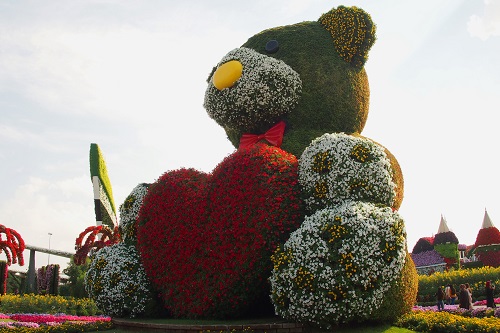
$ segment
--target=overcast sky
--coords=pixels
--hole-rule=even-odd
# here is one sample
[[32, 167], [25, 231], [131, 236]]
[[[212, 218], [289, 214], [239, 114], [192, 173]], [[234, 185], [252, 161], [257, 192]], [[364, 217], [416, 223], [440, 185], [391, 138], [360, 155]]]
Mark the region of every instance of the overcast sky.
[[[48, 1], [2, 0], [0, 6], [0, 223], [19, 231], [27, 244], [43, 247], [50, 247], [64, 251], [74, 251], [74, 242], [79, 233], [95, 222], [88, 158], [90, 143], [98, 143], [105, 156], [117, 207], [138, 183], [153, 182], [164, 172], [182, 167], [191, 167], [209, 172], [226, 156], [234, 151], [221, 128], [208, 117], [202, 106], [207, 78], [213, 67], [227, 52], [242, 45], [249, 37], [267, 28], [318, 19], [321, 14], [339, 5], [355, 5], [369, 12], [377, 26], [377, 40], [370, 53], [366, 68], [370, 82], [371, 100], [368, 121], [362, 134], [383, 144], [398, 158], [405, 178], [405, 197], [399, 213], [405, 218], [410, 252], [419, 237], [431, 236], [437, 232], [442, 213], [461, 243], [474, 244], [486, 208], [494, 224], [500, 224], [500, 193], [498, 124], [500, 108], [500, 0], [351, 1], [297, 0], [217, 1], [61, 0]], [[37, 267], [48, 263], [47, 254], [37, 254]], [[66, 266], [67, 259], [50, 256], [50, 262]], [[26, 266], [10, 268], [27, 270], [29, 254], [25, 251]]]

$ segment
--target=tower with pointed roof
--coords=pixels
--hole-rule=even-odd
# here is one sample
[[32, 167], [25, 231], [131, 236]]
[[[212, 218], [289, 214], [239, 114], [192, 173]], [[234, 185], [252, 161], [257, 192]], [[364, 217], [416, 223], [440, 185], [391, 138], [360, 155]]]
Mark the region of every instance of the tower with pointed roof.
[[447, 222], [443, 216], [442, 214], [441, 217], [440, 224], [438, 230], [437, 234], [450, 231], [448, 227]]
[[454, 233], [449, 228], [445, 218], [442, 214], [436, 236], [430, 237], [421, 237], [413, 249], [413, 250], [411, 255], [420, 274], [427, 274], [431, 271], [443, 271], [453, 267], [458, 268], [460, 264], [460, 255], [458, 249], [458, 240]]
[[500, 265], [500, 231], [494, 226], [492, 221], [489, 216], [487, 211], [485, 207], [485, 212], [481, 228], [478, 233], [475, 244], [474, 243], [476, 257], [482, 262], [484, 266], [499, 267]]
[[458, 249], [458, 239], [454, 233], [448, 227], [446, 219], [441, 214], [441, 218], [437, 234], [434, 237], [433, 245], [435, 251], [441, 255], [446, 263], [446, 268], [449, 269], [453, 267], [458, 269], [460, 265], [460, 257]]

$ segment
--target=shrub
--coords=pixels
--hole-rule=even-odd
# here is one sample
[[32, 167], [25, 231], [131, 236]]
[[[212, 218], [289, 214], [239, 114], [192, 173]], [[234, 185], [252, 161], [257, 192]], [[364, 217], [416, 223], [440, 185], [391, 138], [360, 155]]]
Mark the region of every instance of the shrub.
[[90, 259], [86, 258], [85, 262], [80, 265], [76, 265], [74, 257], [72, 257], [70, 262], [68, 266], [62, 271], [68, 277], [68, 281], [66, 284], [61, 286], [60, 294], [77, 298], [88, 298], [88, 294], [85, 289], [84, 279], [90, 263]]
[[50, 314], [63, 313], [71, 315], [75, 315], [84, 316], [101, 314], [93, 301], [89, 299], [76, 299], [72, 297], [67, 297], [47, 295], [33, 295], [35, 294], [15, 295], [8, 294], [0, 297], [0, 313], [45, 313]]

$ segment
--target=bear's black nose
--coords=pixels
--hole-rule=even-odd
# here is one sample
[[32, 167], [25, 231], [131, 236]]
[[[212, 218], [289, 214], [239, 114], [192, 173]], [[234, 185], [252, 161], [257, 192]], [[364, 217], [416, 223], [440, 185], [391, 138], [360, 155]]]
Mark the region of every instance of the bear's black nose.
[[271, 40], [267, 42], [265, 48], [266, 52], [271, 54], [277, 52], [279, 48], [279, 44], [277, 40]]

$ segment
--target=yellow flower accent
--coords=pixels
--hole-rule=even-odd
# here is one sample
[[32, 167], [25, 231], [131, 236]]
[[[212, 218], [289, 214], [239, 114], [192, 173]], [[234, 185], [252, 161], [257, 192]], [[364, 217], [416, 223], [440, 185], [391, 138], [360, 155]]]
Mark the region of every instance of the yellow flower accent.
[[[334, 224], [336, 225], [330, 225], [332, 226], [327, 225], [323, 227], [323, 231], [327, 231], [330, 235], [330, 239], [327, 241], [331, 243], [333, 242], [344, 237], [344, 236], [348, 234], [348, 230], [344, 226]], [[341, 219], [341, 218], [337, 216], [334, 218], [338, 218]]]
[[102, 270], [106, 267], [107, 263], [107, 261], [105, 259], [101, 258], [99, 259], [98, 259], [95, 265], [97, 270]]
[[320, 181], [315, 184], [314, 192], [314, 196], [319, 199], [323, 199], [327, 197], [328, 191], [328, 184], [325, 182], [327, 181]]
[[313, 286], [313, 282], [315, 278], [313, 274], [307, 270], [302, 267], [298, 267], [300, 268], [297, 270], [295, 278], [293, 280], [297, 287], [303, 289], [307, 289], [311, 291], [315, 290], [314, 289]]
[[326, 152], [320, 152], [314, 155], [313, 157], [312, 166], [312, 170], [317, 173], [321, 174], [326, 173], [330, 171], [332, 166], [332, 158], [328, 151], [324, 151]]
[[363, 163], [368, 162], [373, 159], [370, 148], [365, 146], [361, 144], [356, 144], [352, 149], [350, 155], [350, 157], [359, 162]]
[[359, 67], [363, 66], [367, 59], [369, 50], [375, 41], [375, 33], [376, 27], [373, 23], [369, 14], [365, 12], [361, 9], [356, 7], [348, 7], [340, 6], [336, 9], [333, 9], [320, 17], [319, 21], [332, 35], [335, 47], [338, 53], [346, 62]]
[[271, 260], [273, 264], [273, 268], [276, 272], [277, 271], [281, 268], [289, 264], [290, 260], [294, 257], [291, 250], [284, 252], [279, 246], [275, 251], [273, 255], [271, 255]]

